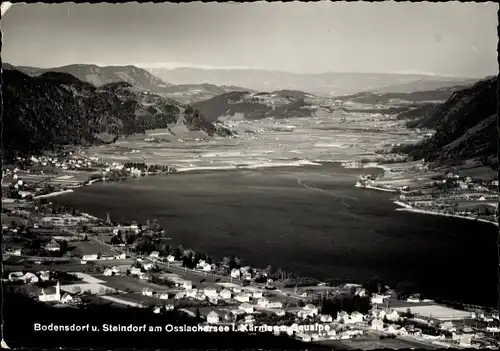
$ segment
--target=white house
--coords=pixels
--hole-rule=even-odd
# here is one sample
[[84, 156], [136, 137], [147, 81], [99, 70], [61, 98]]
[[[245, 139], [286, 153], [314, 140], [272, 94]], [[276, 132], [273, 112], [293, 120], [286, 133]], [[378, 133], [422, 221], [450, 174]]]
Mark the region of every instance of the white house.
[[165, 305], [165, 310], [168, 311], [173, 311], [174, 309], [174, 305], [172, 304], [169, 304]]
[[246, 272], [241, 275], [241, 279], [245, 280], [250, 281], [252, 278], [251, 274], [248, 272]]
[[186, 296], [186, 292], [180, 291], [182, 292], [178, 292], [176, 293], [174, 298], [179, 300], [180, 299], [184, 299]]
[[385, 297], [382, 295], [374, 294], [373, 296], [372, 294], [371, 300], [370, 298], [372, 304], [384, 304], [385, 300]]
[[239, 279], [241, 274], [239, 269], [235, 268], [234, 267], [231, 271], [230, 276], [235, 279]]
[[115, 259], [119, 260], [126, 259], [126, 254], [124, 253], [120, 253], [122, 254], [115, 255], [114, 258]]
[[333, 321], [333, 319], [331, 315], [321, 315], [320, 317], [320, 321], [324, 323], [329, 323]]
[[137, 275], [141, 274], [141, 269], [137, 267], [131, 267], [130, 270], [130, 274], [133, 275]]
[[41, 293], [39, 296], [39, 300], [43, 302], [57, 301], [61, 301], [60, 286], [58, 281], [55, 287], [55, 291], [49, 291], [53, 289], [42, 289]]
[[387, 332], [393, 334], [397, 334], [399, 329], [400, 329], [400, 326], [396, 324], [392, 324], [388, 327]]
[[254, 311], [254, 307], [248, 303], [242, 303], [238, 308], [246, 313], [253, 313]]
[[204, 294], [209, 298], [217, 298], [218, 296], [217, 290], [214, 288], [205, 288], [204, 290]]
[[61, 297], [61, 300], [59, 300], [63, 303], [71, 303], [73, 300], [73, 298], [70, 294], [66, 293]]
[[189, 298], [196, 298], [196, 297], [198, 290], [196, 289], [190, 289], [186, 290], [186, 297]]
[[281, 309], [277, 310], [276, 309], [275, 314], [278, 316], [285, 316], [286, 313], [285, 310]]
[[14, 250], [9, 254], [16, 256], [20, 256], [22, 254], [22, 250], [20, 249], [16, 249]]
[[38, 283], [39, 282], [39, 278], [34, 274], [30, 272], [28, 272], [23, 276], [21, 278], [25, 283], [30, 284]]
[[60, 251], [60, 246], [53, 238], [47, 245], [46, 243], [45, 250], [47, 251], [51, 251], [53, 252]]
[[82, 260], [85, 261], [93, 261], [98, 260], [98, 255], [96, 254], [92, 254], [88, 255], [83, 255]]
[[385, 316], [389, 321], [397, 322], [398, 321], [401, 319], [399, 313], [395, 310], [391, 310], [387, 312]]
[[161, 311], [161, 307], [157, 306], [155, 307], [154, 307], [153, 311], [155, 314], [159, 314]]
[[303, 307], [303, 311], [307, 313], [312, 316], [316, 316], [318, 313], [318, 308], [315, 306], [311, 304], [308, 304]]
[[182, 284], [182, 288], [186, 290], [190, 290], [193, 289], [193, 286], [191, 281], [185, 280]]
[[240, 293], [235, 296], [234, 299], [240, 302], [249, 302], [250, 300], [250, 295], [246, 293]]
[[262, 298], [263, 296], [262, 292], [260, 291], [254, 291], [253, 294], [253, 296], [251, 297], [256, 298]]
[[233, 290], [234, 293], [241, 293], [242, 291], [243, 290], [239, 287], [234, 287]]
[[169, 299], [169, 294], [166, 292], [162, 292], [158, 294], [158, 298], [160, 299], [167, 300]]
[[142, 272], [138, 274], [139, 279], [144, 280], [150, 280], [151, 278], [151, 276], [145, 273], [142, 273]]
[[214, 324], [219, 323], [219, 319], [220, 319], [219, 315], [214, 311], [211, 311], [207, 316], [207, 322], [210, 324]]
[[148, 288], [144, 288], [142, 291], [142, 295], [149, 296], [153, 296], [153, 294], [152, 290]]
[[398, 335], [404, 336], [408, 336], [409, 333], [408, 332], [406, 328], [404, 327], [400, 328], [398, 331]]
[[206, 299], [206, 297], [203, 291], [198, 291], [195, 297], [198, 300], [202, 301]]
[[460, 337], [460, 346], [466, 347], [470, 347], [471, 346], [472, 334], [462, 334]]
[[445, 321], [440, 325], [440, 329], [452, 332], [456, 331], [456, 329], [452, 322], [450, 321]]
[[258, 298], [257, 305], [264, 308], [267, 308], [270, 301], [265, 297], [261, 297], [259, 300]]
[[153, 263], [146, 263], [142, 265], [142, 269], [143, 268], [146, 270], [151, 270], [153, 267]]
[[48, 271], [40, 271], [39, 274], [41, 280], [44, 281], [49, 281], [50, 279], [50, 272]]
[[232, 295], [231, 291], [227, 289], [223, 289], [219, 294], [221, 298], [227, 300], [227, 299], [231, 299]]
[[175, 257], [172, 255], [168, 255], [167, 257], [167, 261], [169, 262], [173, 262], [175, 261]]
[[341, 311], [337, 313], [337, 316], [336, 321], [343, 323], [350, 323], [350, 317], [348, 313], [344, 311]]
[[104, 276], [111, 276], [115, 273], [109, 268], [106, 268], [103, 273]]
[[150, 255], [149, 254], [150, 258], [159, 258], [159, 253], [158, 251], [153, 251]]
[[373, 319], [371, 323], [371, 328], [375, 330], [382, 331], [384, 328], [384, 324], [382, 320], [378, 319]]
[[283, 306], [281, 302], [269, 302], [267, 306], [267, 308], [271, 308], [274, 309], [278, 308], [279, 309], [283, 308]]
[[354, 323], [359, 323], [363, 322], [364, 317], [362, 316], [364, 315], [359, 312], [355, 311], [356, 312], [351, 313], [350, 318], [351, 322]]

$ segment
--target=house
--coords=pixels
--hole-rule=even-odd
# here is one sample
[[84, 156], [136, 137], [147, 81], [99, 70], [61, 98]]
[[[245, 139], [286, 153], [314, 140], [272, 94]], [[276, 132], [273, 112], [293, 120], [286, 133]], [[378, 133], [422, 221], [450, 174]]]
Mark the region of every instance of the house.
[[42, 289], [41, 293], [39, 296], [39, 301], [46, 302], [59, 301], [61, 300], [60, 287], [59, 283], [58, 281], [55, 287], [55, 290], [49, 288], [45, 289]]
[[21, 281], [22, 279], [25, 283], [30, 284], [38, 283], [39, 282], [39, 278], [34, 274], [30, 272], [28, 272], [23, 276], [21, 277]]
[[249, 324], [253, 324], [255, 322], [255, 318], [253, 316], [249, 315], [245, 316], [244, 319], [245, 323]]
[[175, 261], [175, 257], [172, 255], [168, 255], [167, 257], [167, 261], [169, 262], [173, 262]]
[[460, 346], [465, 347], [469, 347], [471, 346], [472, 334], [462, 334], [459, 340]]
[[217, 290], [214, 288], [205, 288], [204, 290], [204, 294], [209, 298], [217, 298], [218, 296]]
[[159, 258], [159, 253], [158, 251], [153, 251], [150, 255], [149, 254], [150, 258]]
[[262, 298], [263, 296], [262, 292], [260, 291], [255, 291], [254, 293], [253, 291], [253, 296], [251, 296], [255, 299], [256, 298]]
[[14, 250], [9, 254], [16, 256], [20, 256], [22, 254], [22, 250], [20, 249], [16, 249]]
[[133, 275], [140, 275], [141, 273], [141, 269], [137, 267], [131, 267], [130, 270], [130, 274]]
[[363, 322], [364, 316], [359, 312], [356, 311], [352, 313], [350, 317], [351, 323], [359, 323]]
[[372, 329], [376, 330], [381, 331], [384, 329], [384, 324], [382, 320], [378, 319], [373, 319], [371, 323], [371, 329]]
[[232, 295], [231, 291], [227, 289], [223, 289], [219, 294], [221, 298], [227, 300], [227, 299], [231, 299]]
[[142, 295], [149, 296], [153, 296], [153, 294], [152, 290], [148, 288], [144, 288], [142, 291]]
[[196, 298], [196, 297], [198, 290], [196, 289], [188, 289], [186, 292], [186, 297], [189, 298]]
[[270, 300], [264, 297], [260, 297], [262, 298], [258, 299], [257, 304], [260, 307], [267, 308], [270, 301], [268, 301]]
[[387, 312], [389, 313], [384, 314], [386, 315], [384, 316], [390, 321], [396, 322], [400, 320], [401, 318], [399, 314], [396, 310], [391, 310]]
[[147, 274], [140, 272], [142, 273], [139, 273], [138, 277], [140, 278], [138, 279], [145, 280], [150, 280], [151, 278], [151, 276]]
[[219, 323], [219, 319], [220, 319], [219, 315], [214, 311], [211, 311], [207, 316], [207, 322], [210, 324], [214, 324]]
[[206, 299], [207, 297], [205, 295], [203, 291], [198, 291], [195, 297], [196, 300], [202, 301]]
[[371, 300], [370, 298], [372, 304], [384, 304], [385, 298], [383, 295], [374, 294], [373, 296], [372, 294]]
[[146, 263], [142, 265], [142, 268], [146, 270], [151, 270], [153, 267], [153, 263]]
[[404, 336], [408, 336], [409, 334], [409, 333], [405, 327], [403, 327], [398, 330], [398, 335]]
[[278, 316], [285, 316], [286, 314], [285, 310], [281, 309], [277, 310], [276, 309], [275, 314]]
[[187, 281], [183, 281], [182, 286], [182, 288], [186, 290], [189, 290], [193, 289], [193, 286], [191, 281], [185, 280]]
[[169, 294], [166, 292], [162, 292], [158, 294], [158, 298], [160, 299], [167, 300], [169, 299]]
[[320, 317], [320, 321], [324, 323], [330, 323], [334, 320], [333, 319], [331, 315], [321, 315]]
[[238, 308], [246, 313], [253, 313], [254, 311], [254, 307], [248, 303], [242, 303]]
[[155, 307], [154, 307], [153, 311], [155, 314], [159, 314], [161, 311], [161, 307], [157, 306]]
[[165, 310], [168, 311], [173, 311], [175, 307], [174, 306], [173, 304], [169, 304], [165, 305]]
[[392, 324], [388, 326], [387, 332], [393, 334], [397, 334], [399, 329], [400, 329], [400, 326], [396, 324]]
[[318, 313], [318, 308], [315, 306], [311, 304], [308, 304], [303, 307], [303, 311], [307, 313], [312, 316], [316, 316]]
[[336, 321], [339, 322], [344, 323], [348, 323], [350, 322], [350, 318], [348, 313], [344, 311], [340, 311], [342, 312], [338, 312], [337, 315]]
[[110, 268], [106, 268], [103, 273], [104, 276], [113, 276], [114, 274], [114, 273]]
[[240, 293], [235, 296], [234, 299], [240, 302], [249, 302], [250, 300], [250, 295], [246, 293]]
[[365, 297], [367, 295], [367, 291], [363, 288], [357, 288], [355, 292], [355, 295], [362, 297]]
[[59, 300], [63, 303], [69, 303], [73, 302], [73, 298], [70, 294], [66, 293], [61, 297], [61, 300]]
[[234, 293], [241, 293], [242, 291], [243, 290], [239, 287], [234, 287], [233, 290]]
[[98, 255], [96, 254], [92, 254], [88, 255], [83, 255], [82, 260], [87, 261], [93, 261], [98, 260]]
[[454, 325], [451, 321], [445, 321], [440, 325], [440, 329], [443, 330], [447, 331], [452, 332], [456, 331], [456, 329]]
[[186, 297], [186, 292], [180, 291], [182, 292], [178, 292], [176, 293], [174, 298], [178, 300], [183, 299]]
[[209, 303], [216, 305], [218, 304], [218, 298], [210, 297], [209, 298]]
[[48, 271], [40, 271], [39, 274], [40, 279], [43, 281], [49, 281], [51, 277], [50, 276], [50, 272]]
[[49, 243], [45, 245], [45, 250], [48, 251], [57, 252], [55, 251], [60, 251], [60, 246], [53, 238]]
[[211, 265], [207, 263], [208, 264], [205, 264], [202, 268], [203, 271], [208, 272], [212, 271], [213, 268], [212, 265]]
[[283, 306], [281, 302], [269, 302], [267, 306], [267, 308], [273, 308], [271, 309], [279, 308], [279, 309], [283, 308]]
[[239, 279], [241, 274], [239, 269], [235, 268], [233, 269], [232, 269], [230, 274], [231, 278], [238, 279]]
[[115, 254], [114, 259], [121, 260], [126, 259], [126, 254], [124, 253], [120, 253], [122, 254], [116, 255]]

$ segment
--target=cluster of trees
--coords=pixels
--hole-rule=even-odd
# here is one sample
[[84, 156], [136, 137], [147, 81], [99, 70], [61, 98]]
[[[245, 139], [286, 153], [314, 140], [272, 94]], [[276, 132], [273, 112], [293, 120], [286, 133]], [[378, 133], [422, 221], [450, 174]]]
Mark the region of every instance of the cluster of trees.
[[365, 314], [371, 309], [371, 305], [369, 297], [361, 297], [357, 295], [352, 295], [348, 294], [330, 298], [323, 298], [321, 301], [321, 312], [324, 314], [328, 314], [334, 316], [336, 316], [338, 312], [344, 311], [348, 313], [351, 313], [355, 311]]

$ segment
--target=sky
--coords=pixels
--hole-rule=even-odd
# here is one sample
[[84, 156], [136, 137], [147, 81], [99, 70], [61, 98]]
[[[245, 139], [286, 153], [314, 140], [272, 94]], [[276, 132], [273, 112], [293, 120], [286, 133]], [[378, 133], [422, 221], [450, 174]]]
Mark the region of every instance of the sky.
[[448, 2], [438, 3], [370, 3], [366, 2], [268, 3], [198, 3], [180, 4], [171, 3], [155, 4], [128, 3], [124, 4], [16, 4], [10, 8], [2, 19], [1, 27], [3, 34], [2, 60], [11, 64], [46, 68], [78, 63], [92, 63], [100, 65], [124, 65], [133, 64], [145, 67], [170, 67], [183, 66], [213, 68], [243, 67], [285, 71], [298, 73], [345, 72], [378, 72], [423, 73], [467, 77], [482, 77], [498, 73], [497, 54], [497, 4]]

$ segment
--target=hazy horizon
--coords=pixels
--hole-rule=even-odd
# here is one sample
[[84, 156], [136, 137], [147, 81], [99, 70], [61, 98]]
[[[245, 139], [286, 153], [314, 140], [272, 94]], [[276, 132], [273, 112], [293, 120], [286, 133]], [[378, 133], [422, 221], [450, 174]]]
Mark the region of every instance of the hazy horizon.
[[3, 45], [2, 60], [14, 65], [51, 68], [74, 64], [95, 64], [101, 66], [121, 66], [132, 65], [147, 68], [255, 69], [303, 74], [338, 73], [393, 73], [468, 78], [480, 78], [498, 74], [497, 51], [497, 5], [493, 3], [393, 3], [340, 3], [319, 2], [315, 3], [254, 3], [236, 4], [200, 3], [178, 4], [73, 4], [14, 4], [2, 19]]

